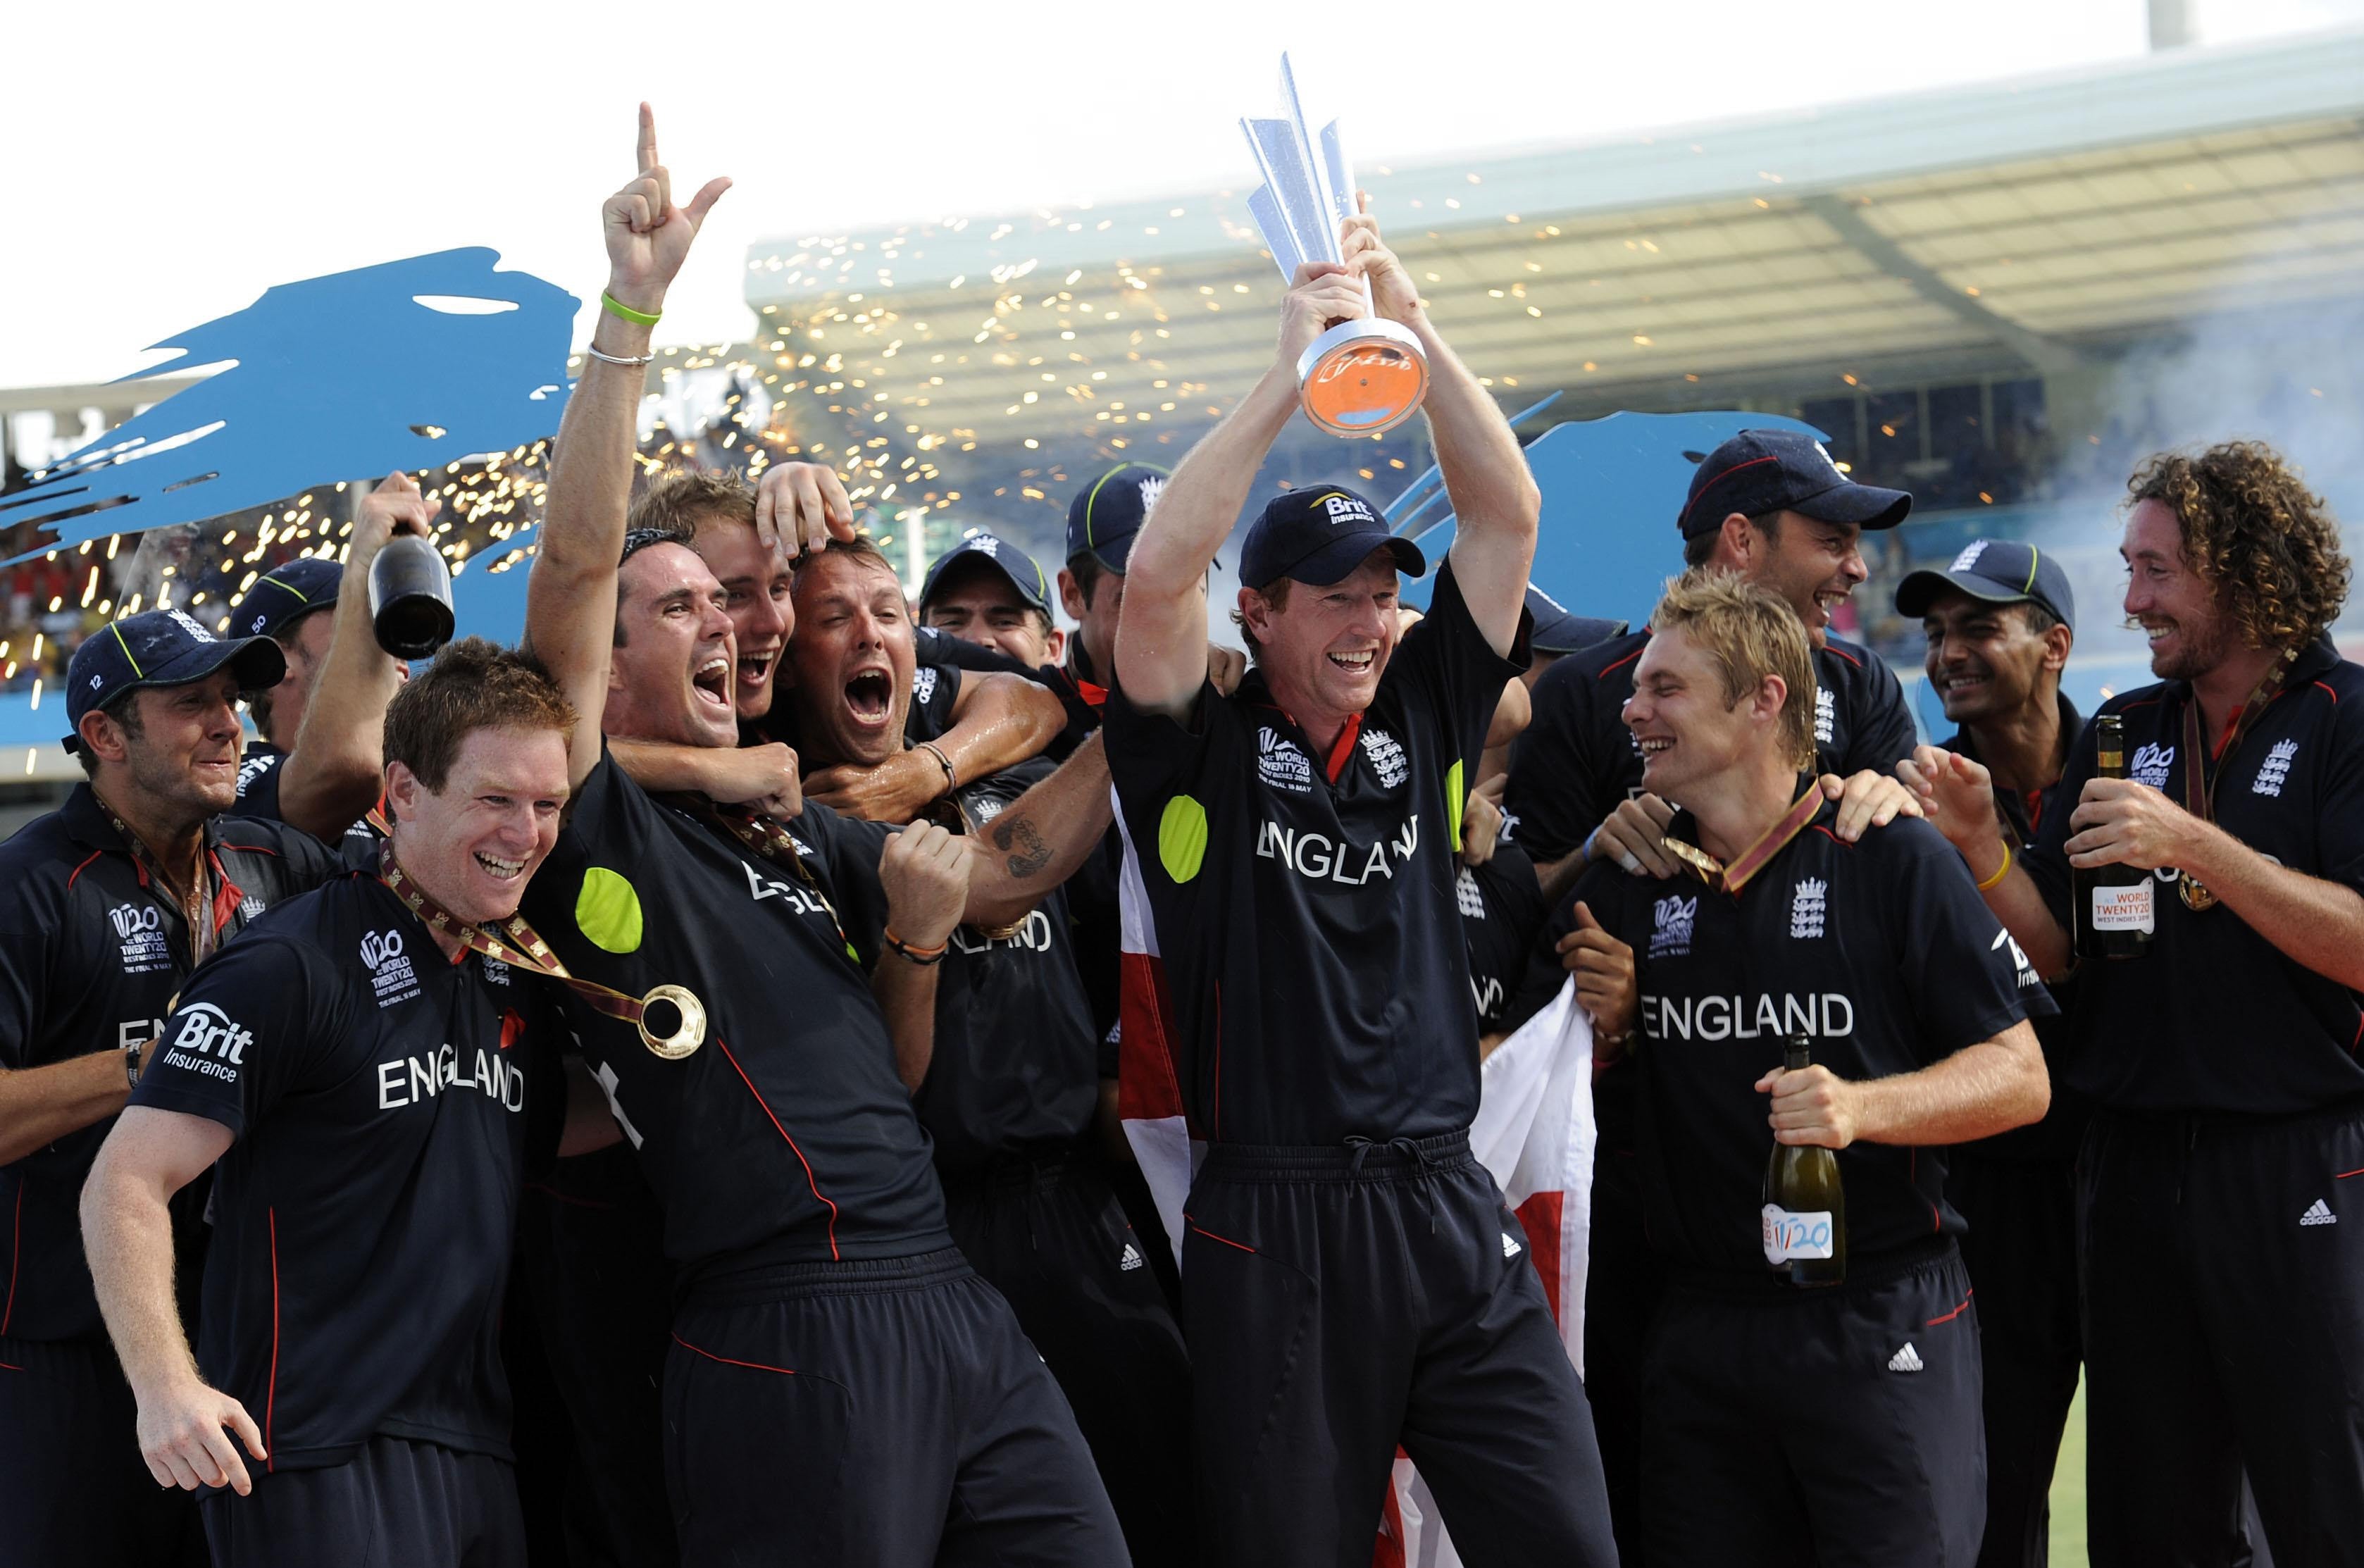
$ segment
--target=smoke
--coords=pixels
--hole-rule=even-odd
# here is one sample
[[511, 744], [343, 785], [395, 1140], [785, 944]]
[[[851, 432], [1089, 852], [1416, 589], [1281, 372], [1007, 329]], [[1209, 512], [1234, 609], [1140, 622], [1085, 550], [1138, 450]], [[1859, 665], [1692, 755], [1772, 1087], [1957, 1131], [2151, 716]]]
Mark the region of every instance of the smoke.
[[[2144, 640], [2122, 623], [2124, 570], [2117, 554], [2128, 477], [2144, 459], [2165, 449], [2197, 449], [2233, 439], [2262, 440], [2293, 463], [2342, 522], [2351, 559], [2364, 541], [2364, 296], [2350, 295], [2266, 308], [2213, 308], [2196, 313], [2124, 351], [2086, 384], [2096, 395], [2080, 398], [2077, 376], [2057, 379], [2047, 398], [2056, 461], [2045, 488], [2049, 516], [2033, 533], [2037, 547], [2050, 550], [2068, 572], [2078, 606], [2078, 644], [2071, 691], [2081, 702], [2100, 686], [2119, 687], [2149, 680]], [[2216, 297], [2246, 304], [2291, 293], [2288, 271], [2260, 257], [2247, 276]], [[2343, 643], [2364, 639], [2364, 605], [2352, 600], [2336, 630]]]

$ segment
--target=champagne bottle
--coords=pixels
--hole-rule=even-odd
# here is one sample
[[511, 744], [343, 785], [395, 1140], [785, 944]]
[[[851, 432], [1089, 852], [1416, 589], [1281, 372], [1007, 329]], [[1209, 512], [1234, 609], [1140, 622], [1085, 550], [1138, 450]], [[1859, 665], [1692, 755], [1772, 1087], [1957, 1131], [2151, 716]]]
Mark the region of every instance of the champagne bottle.
[[[1799, 1286], [1823, 1286], [1843, 1283], [1845, 1268], [1845, 1229], [1844, 1192], [1834, 1151], [1824, 1147], [1787, 1145], [1776, 1141], [1769, 1159], [1763, 1191], [1763, 1246], [1767, 1263]], [[1801, 1072], [1812, 1063], [1808, 1039], [1799, 1035], [1786, 1041], [1785, 1068]]]
[[431, 657], [452, 635], [455, 624], [451, 575], [447, 563], [429, 539], [404, 533], [388, 540], [372, 563], [369, 588], [374, 633], [382, 650], [400, 659], [414, 661]]
[[[2135, 958], [2147, 954], [2155, 928], [2155, 880], [2147, 870], [2126, 864], [2111, 864], [2091, 870], [2072, 869], [2076, 954], [2080, 960]], [[2122, 720], [2117, 715], [2103, 714], [2093, 720], [2097, 741], [2097, 777], [2113, 779], [2127, 778]], [[2063, 802], [2062, 809], [2073, 808], [2073, 803]]]

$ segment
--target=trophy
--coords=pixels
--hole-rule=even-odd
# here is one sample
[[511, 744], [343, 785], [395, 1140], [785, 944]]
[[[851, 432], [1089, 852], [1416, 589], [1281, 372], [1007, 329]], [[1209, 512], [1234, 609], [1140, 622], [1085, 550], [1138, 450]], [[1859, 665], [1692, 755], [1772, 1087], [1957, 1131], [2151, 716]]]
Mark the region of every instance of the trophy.
[[[1242, 126], [1265, 183], [1249, 199], [1249, 209], [1285, 280], [1293, 285], [1297, 268], [1310, 261], [1343, 261], [1341, 223], [1355, 211], [1355, 185], [1334, 119], [1315, 137], [1309, 132], [1286, 53], [1281, 62], [1282, 118], [1243, 117]], [[1373, 436], [1395, 427], [1417, 410], [1427, 387], [1430, 370], [1415, 333], [1397, 323], [1368, 315], [1333, 323], [1300, 356], [1297, 367], [1304, 412], [1319, 428], [1339, 437]]]

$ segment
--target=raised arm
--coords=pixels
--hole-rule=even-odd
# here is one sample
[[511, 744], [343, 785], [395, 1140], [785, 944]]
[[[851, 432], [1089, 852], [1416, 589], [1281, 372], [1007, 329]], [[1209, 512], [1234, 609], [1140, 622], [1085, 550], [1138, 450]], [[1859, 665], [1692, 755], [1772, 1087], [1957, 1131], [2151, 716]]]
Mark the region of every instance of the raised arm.
[[[583, 715], [572, 746], [572, 782], [578, 786], [598, 761], [617, 600], [617, 578], [633, 475], [634, 437], [652, 328], [603, 305], [597, 314], [591, 347], [562, 421], [547, 506], [529, 586], [526, 640]], [[701, 188], [686, 209], [673, 205], [668, 172], [659, 161], [652, 110], [643, 103], [640, 111], [637, 176], [602, 206], [602, 223], [609, 262], [608, 298], [633, 313], [655, 317], [707, 213], [730, 183], [719, 177]], [[598, 354], [635, 362], [612, 364]]]
[[1113, 652], [1118, 682], [1129, 702], [1143, 709], [1183, 717], [1208, 676], [1209, 660], [1204, 585], [1207, 571], [1242, 511], [1261, 462], [1299, 405], [1295, 361], [1330, 323], [1367, 315], [1360, 287], [1350, 271], [1333, 262], [1308, 262], [1284, 299], [1275, 361], [1243, 400], [1192, 449], [1169, 480], [1132, 546], [1126, 566], [1123, 611]]
[[410, 475], [397, 472], [390, 473], [359, 505], [336, 604], [331, 643], [292, 751], [280, 766], [279, 798], [282, 818], [325, 842], [335, 843], [350, 825], [376, 805], [382, 788], [384, 721], [386, 708], [402, 683], [402, 664], [376, 643], [370, 609], [369, 576], [378, 550], [397, 532], [428, 537], [441, 500], [424, 496]]
[[[1411, 329], [1420, 339], [1430, 367], [1430, 383], [1422, 406], [1429, 422], [1438, 466], [1456, 517], [1456, 535], [1449, 554], [1463, 597], [1476, 624], [1498, 654], [1508, 655], [1516, 635], [1536, 542], [1541, 497], [1513, 431], [1491, 395], [1459, 360], [1430, 322], [1410, 273], [1382, 240], [1376, 219], [1366, 209], [1346, 219], [1342, 245], [1349, 265], [1370, 282], [1376, 312]], [[1125, 608], [1130, 615], [1134, 589], [1129, 576]], [[1171, 486], [1158, 510], [1171, 499]]]
[[211, 1166], [231, 1146], [232, 1135], [225, 1125], [198, 1116], [142, 1106], [127, 1108], [99, 1151], [80, 1199], [85, 1250], [105, 1321], [138, 1404], [137, 1438], [145, 1461], [160, 1486], [229, 1486], [243, 1496], [252, 1486], [238, 1446], [257, 1461], [267, 1457], [257, 1423], [236, 1398], [208, 1386], [201, 1377], [179, 1317], [174, 1292], [174, 1256], [169, 1205], [172, 1195]]
[[997, 927], [1018, 920], [1071, 876], [1100, 844], [1113, 817], [1113, 801], [1102, 733], [1095, 733], [1050, 777], [1034, 785], [991, 821], [981, 835], [978, 853], [973, 858], [965, 921]]

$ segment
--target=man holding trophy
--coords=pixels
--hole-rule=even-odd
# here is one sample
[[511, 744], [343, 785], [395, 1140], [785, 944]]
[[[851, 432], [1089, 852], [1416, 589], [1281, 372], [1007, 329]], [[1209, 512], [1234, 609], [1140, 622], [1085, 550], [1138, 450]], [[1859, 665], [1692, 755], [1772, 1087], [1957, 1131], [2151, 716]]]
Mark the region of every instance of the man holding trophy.
[[[1331, 195], [1351, 189], [1333, 137], [1316, 158], [1299, 125], [1267, 169], [1256, 210], [1284, 267], [1337, 224], [1342, 239], [1295, 265], [1273, 367], [1177, 469], [1131, 550], [1106, 725], [1120, 810], [1165, 967], [1154, 1009], [1129, 976], [1124, 1072], [1165, 1074], [1207, 1155], [1183, 1212], [1185, 1324], [1193, 1359], [1202, 1540], [1212, 1562], [1296, 1567], [1366, 1564], [1399, 1444], [1418, 1462], [1468, 1563], [1614, 1562], [1591, 1418], [1513, 1217], [1466, 1141], [1480, 1082], [1454, 884], [1461, 805], [1503, 685], [1524, 663], [1524, 595], [1540, 497], [1503, 416], [1429, 323], [1413, 284], [1366, 212], [1344, 213]], [[1257, 665], [1228, 698], [1209, 684], [1201, 579], [1245, 502], [1256, 467], [1301, 404], [1325, 403], [1319, 424], [1369, 432], [1411, 413], [1423, 384], [1437, 454], [1460, 524], [1425, 623], [1398, 647], [1397, 571], [1424, 572], [1420, 550], [1389, 535], [1373, 505], [1336, 486], [1281, 495], [1248, 529], [1238, 610]], [[1294, 189], [1321, 202], [1277, 235], [1273, 208]]]

